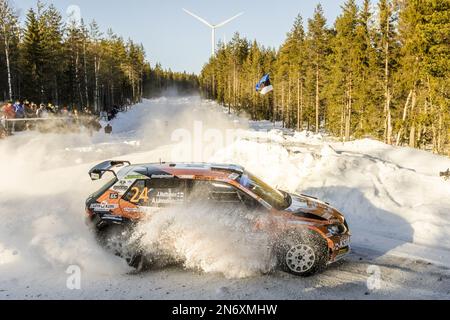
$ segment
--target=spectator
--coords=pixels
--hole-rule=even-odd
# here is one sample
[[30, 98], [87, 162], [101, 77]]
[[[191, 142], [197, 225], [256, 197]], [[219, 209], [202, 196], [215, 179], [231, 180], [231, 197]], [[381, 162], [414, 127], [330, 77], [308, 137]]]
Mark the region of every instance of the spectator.
[[109, 134], [108, 135], [112, 134], [113, 129], [111, 125], [110, 124], [109, 122], [105, 128], [104, 127], [105, 134]]
[[61, 112], [61, 116], [64, 117], [69, 117], [69, 112], [67, 106], [63, 107], [63, 108]]
[[13, 106], [11, 102], [7, 102], [2, 108], [2, 111], [4, 119], [6, 120], [5, 123], [5, 127], [9, 135], [10, 134], [14, 131], [14, 129], [15, 125], [13, 121], [11, 125], [7, 120], [14, 119], [16, 114]]
[[46, 108], [47, 113], [50, 114], [55, 114], [56, 112], [56, 110], [54, 106], [50, 103], [49, 102]]
[[24, 106], [25, 114], [26, 118], [34, 118], [35, 116], [35, 110], [33, 110], [33, 104], [29, 104], [31, 103], [27, 101], [24, 102]]
[[14, 108], [10, 102], [8, 102], [3, 106], [2, 111], [5, 118], [6, 119], [14, 119], [16, 114]]
[[15, 116], [17, 119], [21, 119], [25, 118], [25, 111], [24, 106], [19, 102], [21, 101], [16, 101], [16, 102], [13, 107], [14, 107], [15, 115]]
[[48, 118], [48, 113], [44, 104], [42, 102], [36, 112], [37, 119], [38, 118]]
[[[23, 105], [17, 100], [13, 107], [14, 107], [15, 114], [15, 118], [18, 119], [24, 119], [26, 115], [25, 114], [25, 109]], [[15, 124], [15, 131], [23, 131], [25, 127], [25, 125], [24, 121], [20, 121], [16, 123]]]

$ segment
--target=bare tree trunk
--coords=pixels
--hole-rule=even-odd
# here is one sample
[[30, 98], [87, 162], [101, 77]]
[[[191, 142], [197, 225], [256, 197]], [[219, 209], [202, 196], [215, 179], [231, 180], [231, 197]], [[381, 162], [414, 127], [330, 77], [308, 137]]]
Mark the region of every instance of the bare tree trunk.
[[237, 76], [236, 63], [234, 63], [233, 74], [233, 103], [235, 110], [237, 106], [237, 98], [236, 94], [237, 88]]
[[288, 88], [288, 95], [287, 112], [287, 127], [290, 128], [291, 126], [291, 78], [289, 75]]
[[300, 131], [300, 112], [301, 104], [300, 99], [301, 101], [300, 94], [300, 78], [298, 78], [297, 85], [297, 131]]
[[319, 85], [319, 79], [320, 75], [319, 66], [319, 58], [317, 54], [316, 78], [316, 134], [320, 133], [319, 132], [320, 122], [319, 112], [320, 110]]
[[5, 51], [6, 63], [7, 67], [8, 87], [9, 100], [13, 100], [12, 83], [11, 70], [10, 63], [9, 46], [8, 37], [6, 31], [6, 24], [4, 27], [4, 33]]
[[[345, 106], [344, 101], [342, 101], [341, 114], [341, 118], [340, 125], [341, 123], [340, 130], [340, 138], [343, 143], [345, 140], [344, 134], [345, 126], [344, 128], [346, 117], [345, 118], [346, 110], [346, 104]], [[346, 100], [345, 103], [347, 103]]]
[[439, 122], [438, 126], [437, 149], [438, 153], [442, 153], [443, 149], [442, 137], [443, 125], [443, 119], [442, 112], [439, 112]]
[[284, 115], [285, 107], [285, 91], [284, 80], [282, 83], [282, 100], [281, 104], [282, 111], [281, 109], [282, 124], [283, 129], [285, 126], [285, 113]]
[[276, 124], [278, 112], [278, 100], [276, 92], [275, 93], [273, 96], [273, 107], [272, 105], [273, 113], [273, 123]]
[[350, 78], [348, 93], [348, 97], [347, 108], [345, 116], [346, 116], [345, 127], [345, 139], [346, 141], [350, 141], [351, 131], [351, 124], [352, 104], [352, 79]]
[[413, 90], [411, 90], [406, 101], [403, 113], [402, 124], [400, 129], [397, 135], [396, 144], [396, 146], [400, 146], [400, 145], [402, 141], [402, 137], [406, 120], [407, 116], [408, 107], [413, 94]]
[[[433, 115], [432, 126], [432, 138], [433, 152], [435, 153], [439, 153], [438, 139], [439, 125], [436, 129], [435, 118]], [[430, 81], [430, 79], [428, 75], [427, 78], [428, 94], [430, 106], [430, 112], [432, 115], [436, 114], [436, 107], [434, 103]]]
[[80, 98], [80, 102], [83, 107], [84, 107], [83, 99], [83, 95], [81, 90], [81, 86], [79, 74], [79, 65], [78, 67], [79, 61], [79, 55], [78, 50], [77, 50], [75, 62], [75, 66], [76, 84], [77, 90]]
[[390, 93], [387, 102], [387, 139], [386, 143], [388, 144], [392, 144], [392, 118], [390, 106], [391, 101], [390, 100]]
[[413, 125], [410, 130], [409, 145], [411, 148], [415, 148], [416, 147], [415, 132], [415, 126]]
[[87, 65], [86, 50], [86, 39], [84, 42], [83, 55], [84, 53], [84, 73], [85, 91], [86, 105], [88, 108], [89, 104], [89, 100], [88, 85]]
[[[389, 61], [389, 52], [390, 48], [389, 43], [389, 39], [386, 39], [385, 52], [385, 109], [385, 142], [388, 144], [392, 144], [392, 129], [391, 108], [390, 109], [391, 102], [391, 95], [389, 82], [390, 78]], [[389, 20], [387, 22], [387, 37], [389, 36], [390, 30], [390, 25]], [[388, 14], [388, 19], [390, 16]]]
[[415, 129], [416, 131], [415, 124], [415, 119], [414, 115], [416, 103], [416, 89], [414, 88], [412, 97], [411, 110], [410, 115], [411, 113], [411, 120], [410, 137], [409, 146], [413, 148], [415, 148], [416, 144], [415, 139]]
[[100, 59], [95, 56], [94, 61], [94, 68], [95, 86], [95, 100], [94, 98], [95, 111], [97, 112], [101, 111], [99, 109], [99, 79], [98, 75], [100, 63]]
[[55, 75], [54, 81], [55, 83], [55, 100], [57, 105], [61, 104], [60, 103], [59, 101], [58, 86], [57, 76]]
[[301, 88], [300, 92], [301, 98], [300, 97], [301, 102], [300, 111], [300, 124], [301, 130], [303, 130], [304, 124], [304, 84], [302, 79], [301, 84]]

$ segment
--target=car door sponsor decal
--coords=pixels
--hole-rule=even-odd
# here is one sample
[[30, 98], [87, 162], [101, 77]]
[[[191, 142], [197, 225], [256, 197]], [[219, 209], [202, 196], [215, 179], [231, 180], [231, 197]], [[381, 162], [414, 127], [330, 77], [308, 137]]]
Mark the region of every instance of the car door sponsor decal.
[[185, 193], [181, 191], [177, 191], [170, 189], [164, 191], [155, 189], [150, 189], [146, 187], [141, 190], [141, 189], [137, 187], [133, 187], [131, 190], [131, 197], [130, 202], [134, 204], [144, 203], [153, 204], [172, 204], [183, 203], [185, 198]]
[[173, 191], [169, 189], [168, 191], [158, 191], [155, 196], [152, 200], [153, 203], [158, 204], [172, 204], [183, 203], [185, 198], [185, 193], [180, 191], [173, 192]]
[[107, 212], [118, 208], [118, 205], [116, 204], [110, 204], [106, 202], [101, 202], [103, 203], [95, 203], [90, 206], [90, 209], [92, 209], [99, 212]]

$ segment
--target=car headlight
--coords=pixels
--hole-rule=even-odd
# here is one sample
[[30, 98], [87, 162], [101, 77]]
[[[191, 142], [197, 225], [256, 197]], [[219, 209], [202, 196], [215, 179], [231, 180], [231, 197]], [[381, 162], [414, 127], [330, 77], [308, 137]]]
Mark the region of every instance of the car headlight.
[[347, 229], [344, 224], [334, 224], [336, 225], [331, 225], [327, 227], [328, 231], [333, 235], [340, 235], [346, 232], [347, 230]]

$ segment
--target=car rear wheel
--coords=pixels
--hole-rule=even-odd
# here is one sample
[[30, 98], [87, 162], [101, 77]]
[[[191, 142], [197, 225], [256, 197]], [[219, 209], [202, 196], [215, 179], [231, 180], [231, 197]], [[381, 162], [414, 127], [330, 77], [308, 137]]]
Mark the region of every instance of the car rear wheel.
[[144, 268], [144, 257], [141, 253], [137, 245], [132, 243], [129, 241], [131, 233], [131, 227], [120, 225], [111, 225], [98, 232], [100, 242], [105, 249], [109, 252], [115, 255], [124, 259], [130, 267], [134, 268], [138, 271], [142, 271]]
[[279, 264], [283, 270], [292, 274], [305, 277], [313, 275], [321, 271], [326, 267], [328, 259], [328, 247], [326, 242], [321, 237], [310, 232], [306, 233], [290, 233], [285, 235], [281, 238], [277, 247], [277, 253]]

